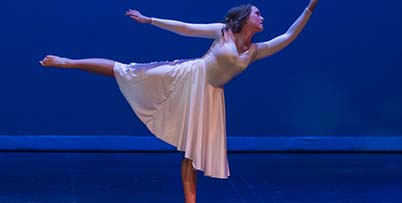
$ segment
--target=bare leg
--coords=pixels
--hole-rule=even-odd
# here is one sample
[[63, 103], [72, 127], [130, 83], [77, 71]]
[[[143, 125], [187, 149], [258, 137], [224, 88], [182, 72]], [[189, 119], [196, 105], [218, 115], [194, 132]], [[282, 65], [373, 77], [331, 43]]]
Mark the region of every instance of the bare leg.
[[192, 160], [184, 158], [182, 161], [181, 166], [181, 172], [183, 187], [184, 189], [185, 203], [195, 203], [196, 201], [196, 185], [197, 171], [193, 169], [192, 162]]
[[50, 55], [48, 55], [41, 61], [40, 62], [42, 66], [48, 67], [71, 68], [75, 68], [91, 72], [98, 74], [114, 77], [114, 73], [113, 68], [115, 61], [107, 59], [98, 58], [80, 59], [72, 59], [66, 58]]

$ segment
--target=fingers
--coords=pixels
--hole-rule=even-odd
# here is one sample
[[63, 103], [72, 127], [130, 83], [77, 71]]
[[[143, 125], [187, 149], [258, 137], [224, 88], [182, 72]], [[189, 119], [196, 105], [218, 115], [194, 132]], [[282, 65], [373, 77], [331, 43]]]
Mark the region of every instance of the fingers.
[[136, 10], [128, 9], [130, 10], [126, 11], [126, 15], [130, 16], [131, 15], [140, 15], [140, 12]]
[[131, 10], [127, 10], [129, 11], [126, 11], [125, 15], [129, 16], [134, 14], [133, 13]]
[[38, 62], [43, 66], [46, 66], [48, 64], [46, 63], [51, 57], [55, 57], [52, 55], [46, 55], [43, 59]]
[[232, 30], [229, 28], [230, 29], [225, 28], [222, 30], [223, 34], [223, 39], [226, 43], [226, 41], [230, 41], [234, 40], [234, 38]]
[[140, 20], [138, 16], [132, 15], [128, 15], [130, 18], [138, 22], [140, 22]]
[[138, 11], [129, 9], [130, 10], [126, 11], [125, 15], [130, 17], [135, 20], [138, 21], [139, 13]]
[[148, 21], [148, 17], [147, 17], [143, 15], [137, 10], [128, 9], [130, 10], [126, 11], [125, 15], [128, 16], [134, 20], [140, 23], [147, 23]]
[[43, 66], [47, 65], [45, 63], [45, 62], [49, 57], [49, 55], [46, 55], [48, 56], [44, 56], [46, 57], [39, 61], [39, 63]]

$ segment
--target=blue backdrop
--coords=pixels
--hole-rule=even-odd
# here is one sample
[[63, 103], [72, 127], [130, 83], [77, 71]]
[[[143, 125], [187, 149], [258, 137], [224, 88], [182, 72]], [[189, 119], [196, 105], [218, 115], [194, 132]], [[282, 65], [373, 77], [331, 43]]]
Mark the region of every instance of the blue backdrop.
[[[123, 14], [128, 8], [137, 9], [150, 16], [194, 22], [219, 22], [229, 8], [245, 2], [236, 0], [228, 1], [161, 1], [58, 0], [18, 1], [7, 0], [2, 2], [1, 23], [1, 66], [0, 135], [50, 134], [65, 135], [149, 135], [148, 131], [135, 116], [119, 91], [114, 79], [79, 71], [43, 68], [37, 62], [48, 53], [75, 58], [92, 57], [103, 57], [125, 62], [146, 62], [201, 57], [211, 45], [211, 40], [181, 37], [148, 25], [137, 24]], [[321, 0], [305, 30], [293, 44], [278, 54], [253, 64], [242, 74], [225, 86], [228, 136], [244, 135], [263, 136], [291, 135], [332, 135], [341, 136], [402, 135], [402, 3], [398, 1], [384, 2], [371, 0], [361, 1], [325, 1]], [[256, 42], [270, 39], [284, 32], [300, 14], [307, 4], [307, 0], [292, 1], [248, 1], [259, 7], [265, 19], [265, 30], [254, 38]]]

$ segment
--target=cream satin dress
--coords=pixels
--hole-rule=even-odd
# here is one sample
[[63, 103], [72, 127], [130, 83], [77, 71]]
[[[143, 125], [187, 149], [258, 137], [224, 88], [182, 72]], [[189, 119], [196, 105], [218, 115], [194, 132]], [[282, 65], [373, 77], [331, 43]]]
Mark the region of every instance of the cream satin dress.
[[[292, 39], [287, 38], [252, 44], [248, 50], [239, 54], [232, 37], [227, 38], [221, 37], [216, 39], [209, 50], [202, 58], [168, 62], [157, 62], [142, 64], [138, 63], [124, 64], [116, 62], [114, 67], [115, 77], [121, 91], [137, 116], [155, 136], [176, 147], [178, 151], [183, 151], [185, 157], [192, 160], [194, 168], [204, 172], [204, 175], [216, 178], [226, 178], [230, 175], [227, 154], [225, 108], [224, 91], [222, 87], [234, 77], [246, 69], [252, 61], [272, 54], [283, 48], [283, 44]], [[292, 26], [296, 36], [307, 21], [311, 13], [306, 11], [302, 15]]]

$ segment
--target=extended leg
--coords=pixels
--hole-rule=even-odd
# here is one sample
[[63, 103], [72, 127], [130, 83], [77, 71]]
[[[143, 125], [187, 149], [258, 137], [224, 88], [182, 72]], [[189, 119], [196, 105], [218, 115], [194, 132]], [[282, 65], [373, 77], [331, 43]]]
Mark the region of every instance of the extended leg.
[[185, 203], [195, 203], [196, 201], [196, 185], [197, 171], [193, 169], [192, 162], [192, 160], [184, 158], [182, 161], [181, 166], [181, 172], [183, 187], [184, 189]]
[[107, 59], [98, 58], [78, 59], [72, 59], [55, 56], [52, 55], [48, 55], [41, 61], [40, 62], [42, 66], [48, 67], [71, 68], [76, 68], [98, 74], [114, 77], [114, 73], [113, 68], [115, 61]]

